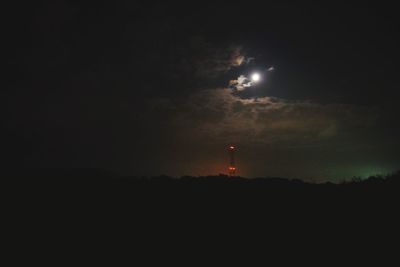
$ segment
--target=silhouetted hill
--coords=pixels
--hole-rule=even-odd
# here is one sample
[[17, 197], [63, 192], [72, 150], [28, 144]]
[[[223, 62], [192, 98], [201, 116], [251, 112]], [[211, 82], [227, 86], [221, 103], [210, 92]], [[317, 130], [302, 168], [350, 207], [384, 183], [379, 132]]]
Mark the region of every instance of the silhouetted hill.
[[233, 201], [252, 202], [256, 205], [272, 199], [281, 201], [277, 204], [288, 203], [296, 204], [300, 201], [314, 201], [318, 203], [323, 200], [351, 204], [352, 200], [370, 202], [375, 202], [392, 197], [398, 197], [400, 190], [400, 172], [384, 177], [376, 176], [364, 180], [356, 179], [338, 184], [328, 182], [319, 184], [306, 182], [297, 179], [267, 178], [248, 179], [240, 177], [229, 177], [224, 175], [201, 177], [194, 177], [186, 176], [179, 178], [175, 178], [167, 176], [149, 177], [128, 177], [97, 169], [32, 169], [21, 171], [9, 171], [1, 180], [2, 185], [7, 191], [22, 195], [22, 197], [29, 197], [34, 200], [36, 196], [49, 196], [68, 199], [72, 195], [82, 198], [95, 198], [101, 201], [109, 197], [111, 201], [122, 198], [127, 201], [147, 199], [147, 203], [175, 201], [184, 203], [188, 200], [204, 201], [206, 203], [214, 200], [223, 199]]
[[[293, 251], [302, 251], [303, 256], [310, 252], [304, 242], [312, 242], [313, 251], [327, 251], [321, 244], [338, 244], [329, 249], [338, 249], [350, 252], [365, 239], [378, 238], [379, 246], [386, 243], [395, 232], [399, 228], [397, 219], [400, 187], [400, 173], [384, 177], [372, 177], [368, 179], [340, 184], [327, 183], [314, 184], [296, 180], [277, 178], [266, 178], [250, 179], [222, 176], [172, 178], [167, 176], [151, 177], [124, 177], [108, 172], [96, 170], [53, 170], [30, 170], [24, 173], [14, 173], [2, 177], [1, 185], [5, 207], [1, 213], [9, 225], [2, 228], [12, 231], [15, 242], [22, 240], [31, 247], [36, 247], [38, 241], [45, 239], [48, 244], [61, 244], [86, 250], [85, 239], [91, 244], [104, 244], [106, 238], [113, 239], [112, 247], [121, 240], [157, 251], [171, 251], [181, 254], [200, 250], [202, 246], [231, 253], [232, 249], [241, 251], [242, 247], [268, 242], [270, 247], [277, 247], [284, 253], [288, 247]], [[178, 243], [177, 247], [173, 246], [173, 242]], [[358, 241], [353, 244], [349, 240]]]

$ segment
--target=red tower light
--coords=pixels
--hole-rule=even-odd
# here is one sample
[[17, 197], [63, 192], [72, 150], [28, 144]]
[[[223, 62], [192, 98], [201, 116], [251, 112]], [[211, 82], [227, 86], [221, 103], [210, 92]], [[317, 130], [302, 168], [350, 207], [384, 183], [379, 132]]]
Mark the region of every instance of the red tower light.
[[228, 172], [230, 176], [235, 176], [236, 174], [235, 156], [235, 152], [236, 148], [234, 145], [230, 145], [229, 148], [230, 164], [228, 168]]

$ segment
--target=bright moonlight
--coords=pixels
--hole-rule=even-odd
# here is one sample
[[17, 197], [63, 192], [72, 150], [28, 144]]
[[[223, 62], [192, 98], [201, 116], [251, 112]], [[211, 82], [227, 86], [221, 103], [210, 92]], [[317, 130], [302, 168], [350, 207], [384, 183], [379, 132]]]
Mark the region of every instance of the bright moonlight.
[[258, 82], [259, 81], [261, 77], [260, 78], [260, 74], [256, 73], [254, 73], [251, 77], [252, 81], [254, 82]]

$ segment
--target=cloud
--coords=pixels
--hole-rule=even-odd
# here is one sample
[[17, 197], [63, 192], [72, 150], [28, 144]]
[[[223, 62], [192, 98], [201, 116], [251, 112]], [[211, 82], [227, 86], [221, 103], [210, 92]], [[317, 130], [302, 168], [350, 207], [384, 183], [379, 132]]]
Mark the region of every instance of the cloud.
[[231, 80], [229, 83], [229, 87], [237, 91], [243, 91], [247, 88], [248, 88], [254, 85], [254, 82], [252, 81], [247, 77], [243, 75], [241, 75], [235, 80]]
[[270, 97], [266, 97], [254, 99], [243, 99], [235, 95], [230, 89], [221, 88], [200, 91], [184, 99], [177, 101], [168, 102], [168, 109], [172, 111], [169, 122], [171, 126], [184, 136], [205, 141], [211, 143], [231, 142], [264, 145], [283, 145], [304, 144], [322, 141], [328, 142], [336, 138], [341, 138], [361, 129], [367, 129], [376, 122], [376, 117], [371, 110], [351, 105], [333, 104], [324, 105], [311, 102], [292, 102]]
[[242, 48], [240, 47], [234, 47], [232, 53], [230, 63], [232, 67], [238, 67], [245, 63], [248, 64], [249, 60], [250, 59], [246, 59], [242, 52]]
[[[196, 66], [196, 70], [195, 77], [198, 78], [213, 79], [225, 74], [229, 71], [244, 64], [246, 60], [245, 56], [242, 54], [241, 47], [236, 46], [232, 46], [227, 48], [223, 47], [217, 47], [210, 44], [205, 43], [203, 49], [204, 49], [200, 54], [199, 52], [199, 57], [194, 57], [192, 58], [194, 66]], [[201, 53], [205, 53], [202, 56]]]
[[224, 75], [228, 75], [230, 71], [243, 65], [246, 63], [246, 58], [240, 46], [232, 45], [229, 46], [211, 43], [200, 36], [195, 36], [186, 40], [179, 46], [171, 46], [166, 53], [174, 56], [166, 60], [162, 56], [163, 62], [155, 61], [150, 67], [159, 66], [163, 68], [161, 79], [164, 85], [168, 86], [170, 90], [180, 92], [188, 90], [192, 91], [203, 90], [203, 88], [217, 87], [226, 85], [226, 81], [223, 80]]

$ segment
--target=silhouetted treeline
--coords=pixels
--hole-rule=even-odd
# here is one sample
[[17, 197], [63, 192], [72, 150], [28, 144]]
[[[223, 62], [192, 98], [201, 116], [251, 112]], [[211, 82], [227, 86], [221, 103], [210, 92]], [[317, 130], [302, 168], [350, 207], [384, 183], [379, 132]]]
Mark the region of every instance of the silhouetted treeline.
[[[96, 170], [54, 170], [29, 170], [27, 174], [22, 172], [3, 175], [0, 187], [2, 188], [7, 217], [23, 236], [35, 233], [41, 238], [43, 232], [71, 237], [75, 244], [90, 231], [92, 240], [102, 239], [106, 232], [113, 235], [116, 231], [123, 238], [128, 231], [134, 232], [134, 237], [128, 241], [133, 243], [139, 235], [143, 243], [151, 235], [154, 241], [151, 245], [158, 244], [160, 239], [165, 240], [164, 246], [169, 248], [171, 240], [176, 240], [177, 236], [184, 237], [182, 245], [191, 244], [203, 239], [208, 242], [223, 232], [224, 240], [236, 239], [239, 232], [244, 236], [258, 236], [264, 231], [263, 241], [275, 236], [274, 240], [282, 240], [282, 235], [299, 241], [322, 237], [325, 242], [335, 239], [342, 247], [347, 244], [345, 239], [356, 232], [360, 236], [370, 238], [373, 228], [379, 237], [386, 230], [385, 236], [390, 236], [397, 227], [398, 204], [400, 199], [400, 172], [384, 177], [375, 177], [338, 184], [329, 183], [319, 184], [307, 183], [296, 179], [268, 178], [248, 179], [237, 177], [220, 176], [175, 178], [166, 176], [152, 177], [124, 177], [106, 171]], [[341, 229], [343, 235], [337, 235], [334, 229]], [[49, 232], [48, 227], [56, 228]]]
[[32, 169], [18, 172], [10, 172], [2, 178], [1, 182], [4, 188], [32, 196], [52, 194], [57, 197], [74, 194], [78, 197], [113, 197], [117, 199], [123, 197], [130, 199], [136, 198], [149, 199], [152, 203], [158, 200], [167, 201], [174, 199], [179, 200], [195, 198], [207, 200], [214, 198], [231, 198], [234, 202], [238, 199], [245, 201], [253, 199], [261, 202], [268, 199], [280, 199], [285, 202], [316, 198], [321, 199], [327, 199], [331, 198], [340, 201], [355, 199], [371, 200], [375, 201], [385, 198], [400, 195], [400, 171], [388, 176], [374, 176], [367, 179], [354, 178], [346, 182], [336, 184], [331, 182], [323, 183], [311, 183], [296, 179], [272, 178], [260, 178], [250, 179], [238, 177], [231, 177], [224, 175], [201, 177], [186, 176], [177, 178], [167, 176], [149, 177], [131, 177], [123, 176], [107, 171], [95, 169]]
[[105, 183], [118, 184], [159, 185], [193, 184], [202, 185], [217, 185], [221, 184], [232, 185], [252, 186], [255, 185], [285, 187], [289, 188], [298, 187], [320, 188], [333, 187], [337, 188], [370, 186], [374, 185], [379, 186], [398, 185], [400, 178], [400, 170], [392, 174], [383, 176], [371, 176], [365, 179], [358, 177], [354, 177], [350, 179], [342, 179], [340, 183], [329, 182], [319, 183], [309, 182], [299, 179], [295, 179], [275, 177], [246, 178], [237, 176], [233, 177], [222, 174], [214, 176], [203, 176], [199, 177], [189, 176], [185, 176], [178, 178], [165, 175], [149, 177], [145, 176], [138, 177], [132, 176], [122, 176], [113, 172], [101, 169], [84, 169], [86, 168], [77, 169], [45, 168], [39, 169], [7, 170], [3, 172], [2, 178], [2, 182], [12, 182], [23, 181], [27, 183], [39, 183], [46, 182], [50, 183], [77, 182], [81, 184], [101, 184]]

